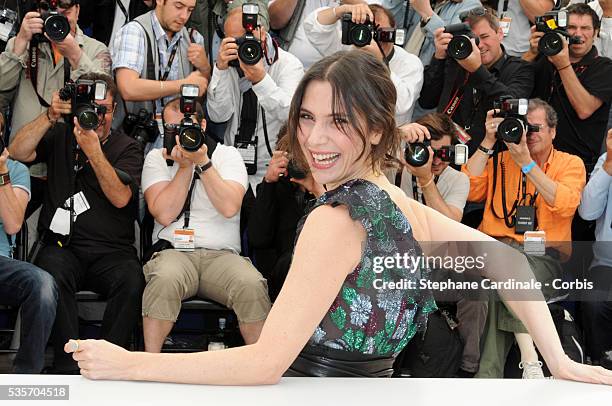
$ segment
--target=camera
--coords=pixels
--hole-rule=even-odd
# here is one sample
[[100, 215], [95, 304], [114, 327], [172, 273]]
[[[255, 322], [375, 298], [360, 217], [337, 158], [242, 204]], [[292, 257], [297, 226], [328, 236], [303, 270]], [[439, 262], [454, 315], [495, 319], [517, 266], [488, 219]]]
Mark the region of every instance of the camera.
[[479, 38], [473, 34], [469, 25], [465, 23], [458, 23], [456, 24], [452, 24], [445, 27], [444, 32], [452, 34], [453, 37], [448, 44], [447, 55], [457, 60], [462, 60], [467, 58], [472, 52], [472, 44], [470, 40], [473, 38], [477, 46], [479, 43]]
[[[431, 146], [431, 142], [428, 138], [422, 142], [408, 143], [404, 152], [404, 157], [407, 163], [414, 167], [420, 167], [426, 164], [430, 158], [430, 153], [427, 147]], [[434, 157], [438, 157], [444, 162], [454, 162], [455, 165], [463, 165], [467, 163], [468, 155], [468, 146], [460, 143], [455, 145], [448, 145], [434, 151]]]
[[554, 56], [563, 50], [563, 36], [567, 37], [570, 45], [583, 43], [580, 37], [570, 35], [566, 30], [567, 24], [567, 15], [566, 11], [550, 11], [541, 16], [536, 16], [535, 19], [536, 31], [545, 33], [540, 39], [538, 45], [538, 51], [547, 56]]
[[95, 130], [100, 124], [99, 115], [106, 115], [106, 107], [97, 105], [96, 101], [103, 100], [106, 98], [106, 83], [100, 80], [96, 81], [81, 79], [74, 82], [68, 82], [59, 92], [60, 99], [66, 101], [71, 101], [72, 109], [74, 115], [77, 119], [80, 126], [86, 130]]
[[519, 144], [524, 132], [528, 133], [539, 131], [539, 126], [529, 124], [526, 117], [528, 110], [528, 99], [514, 99], [509, 96], [503, 96], [493, 102], [493, 108], [500, 111], [495, 113], [493, 117], [502, 117], [505, 119], [498, 125], [497, 132], [497, 138], [509, 143]]
[[[47, 1], [43, 0], [38, 3], [38, 6], [43, 24], [43, 33], [47, 33], [48, 38], [55, 42], [61, 42], [67, 37], [71, 29], [68, 19], [57, 11], [58, 0], [51, 0]], [[42, 34], [37, 34], [36, 38], [37, 38], [39, 42], [47, 40]]]
[[0, 40], [7, 42], [9, 38], [10, 38], [16, 34], [17, 26], [17, 13], [11, 9], [5, 8], [0, 8]]
[[205, 136], [199, 123], [193, 121], [191, 116], [196, 113], [196, 105], [199, 92], [199, 86], [186, 84], [181, 86], [180, 110], [184, 117], [178, 126], [174, 125], [166, 125], [164, 129], [164, 146], [169, 155], [176, 144], [176, 135], [178, 135], [180, 147], [191, 152], [199, 150], [205, 142]]
[[352, 13], [344, 13], [341, 18], [342, 36], [342, 44], [347, 45], [354, 45], [358, 47], [363, 47], [369, 45], [371, 41], [393, 43], [402, 47], [405, 41], [405, 30], [388, 27], [378, 27], [374, 22], [370, 22], [368, 17], [365, 23], [361, 24], [352, 22]]
[[126, 116], [122, 124], [123, 129], [125, 133], [136, 140], [141, 146], [144, 149], [147, 143], [155, 142], [155, 141], [159, 136], [159, 129], [157, 121], [154, 119], [154, 115], [143, 108], [138, 111], [137, 115], [129, 112]]
[[[255, 65], [263, 58], [263, 50], [259, 41], [253, 34], [253, 32], [258, 25], [257, 22], [259, 8], [257, 4], [247, 3], [242, 5], [242, 25], [246, 31], [245, 35], [236, 39], [236, 43], [238, 46], [238, 57], [245, 65]], [[239, 60], [233, 60], [229, 62], [229, 66], [239, 67]]]

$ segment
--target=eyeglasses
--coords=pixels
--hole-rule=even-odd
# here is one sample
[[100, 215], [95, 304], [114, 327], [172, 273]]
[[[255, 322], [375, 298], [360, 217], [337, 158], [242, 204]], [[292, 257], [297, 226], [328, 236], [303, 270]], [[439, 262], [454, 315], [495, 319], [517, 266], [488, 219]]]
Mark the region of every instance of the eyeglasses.
[[459, 14], [460, 20], [461, 22], [465, 22], [468, 18], [473, 17], [481, 17], [487, 15], [485, 14], [489, 14], [493, 16], [496, 16], [496, 12], [494, 10], [483, 7], [477, 7], [463, 12]]

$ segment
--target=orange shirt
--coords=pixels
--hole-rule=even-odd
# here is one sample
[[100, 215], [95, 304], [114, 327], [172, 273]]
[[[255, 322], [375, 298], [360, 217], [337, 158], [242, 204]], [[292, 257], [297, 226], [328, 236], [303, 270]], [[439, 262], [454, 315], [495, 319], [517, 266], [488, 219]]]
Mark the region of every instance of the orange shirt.
[[[548, 177], [557, 183], [557, 187], [554, 204], [550, 206], [539, 193], [535, 202], [538, 230], [545, 230], [547, 242], [556, 242], [571, 241], [571, 225], [574, 214], [580, 202], [582, 190], [586, 181], [586, 172], [582, 160], [577, 156], [553, 149], [547, 161], [542, 169]], [[503, 217], [501, 185], [501, 168], [498, 167], [495, 199], [493, 203], [493, 159], [490, 158], [481, 176], [472, 176], [464, 165], [463, 170], [470, 178], [470, 192], [468, 196], [468, 201], [479, 202], [485, 201], [485, 208], [482, 222], [478, 229], [486, 234], [497, 238], [508, 237], [520, 242], [523, 242], [523, 235], [515, 233], [514, 228], [508, 228], [505, 223]], [[498, 165], [505, 164], [506, 204], [510, 211], [517, 197], [517, 191], [522, 190], [521, 169], [511, 158], [508, 151], [500, 153]], [[534, 185], [527, 176], [527, 185], [526, 190], [528, 195], [533, 195], [536, 189]], [[490, 207], [494, 204], [495, 212], [503, 218], [497, 218]], [[517, 198], [521, 199], [522, 193], [519, 193]]]

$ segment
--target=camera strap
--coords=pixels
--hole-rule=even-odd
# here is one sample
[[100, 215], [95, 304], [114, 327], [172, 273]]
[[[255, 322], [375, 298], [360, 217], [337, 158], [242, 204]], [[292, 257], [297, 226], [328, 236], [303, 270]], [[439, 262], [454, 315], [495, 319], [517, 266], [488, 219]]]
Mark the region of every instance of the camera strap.
[[130, 21], [129, 14], [122, 2], [122, 0], [116, 0], [116, 3], [119, 8], [124, 16], [125, 17], [125, 21], [126, 23]]
[[163, 70], [164, 71], [160, 70], [159, 77], [160, 77], [160, 81], [166, 81], [168, 78], [169, 74], [171, 70], [172, 64], [175, 58], [180, 42], [180, 40], [179, 40], [175, 42], [175, 43], [170, 54], [167, 65], [166, 66]]
[[[509, 211], [506, 202], [505, 170], [505, 164], [502, 157], [501, 162], [499, 162], [499, 154], [504, 154], [500, 150], [499, 142], [496, 142], [495, 147], [496, 150], [493, 156], [493, 177], [491, 209], [495, 217], [499, 219], [504, 219], [505, 225], [509, 228], [513, 228], [515, 224], [515, 219], [514, 215], [518, 205], [520, 197], [520, 189], [517, 190], [517, 195], [512, 206]], [[495, 208], [495, 200], [498, 168], [498, 163], [501, 168], [502, 198], [502, 203], [503, 217], [498, 215]]]
[[184, 220], [183, 229], [189, 228], [190, 218], [190, 210], [193, 192], [197, 179], [199, 179], [199, 175], [194, 171], [192, 179], [188, 193], [183, 207], [181, 211], [177, 217], [177, 219], [181, 217], [184, 213]]
[[265, 114], [265, 111], [263, 107], [261, 107], [262, 119], [263, 123], [263, 127], [265, 142], [267, 150], [271, 158], [273, 154], [269, 139], [267, 128], [267, 122]]
[[466, 75], [462, 84], [458, 86], [456, 86], [454, 92], [445, 108], [444, 109], [444, 113], [450, 118], [452, 118], [460, 104], [463, 98], [465, 88], [470, 76], [469, 71]]
[[26, 71], [26, 77], [29, 77], [33, 87], [35, 93], [39, 101], [40, 105], [46, 108], [50, 108], [50, 104], [39, 94], [37, 86], [38, 82], [38, 65], [39, 61], [38, 54], [39, 52], [38, 43], [34, 43], [30, 46], [29, 53], [29, 59], [28, 68]]
[[9, 258], [14, 258], [14, 253], [16, 245], [16, 240], [9, 234], [5, 232], [6, 237], [8, 242], [9, 248]]

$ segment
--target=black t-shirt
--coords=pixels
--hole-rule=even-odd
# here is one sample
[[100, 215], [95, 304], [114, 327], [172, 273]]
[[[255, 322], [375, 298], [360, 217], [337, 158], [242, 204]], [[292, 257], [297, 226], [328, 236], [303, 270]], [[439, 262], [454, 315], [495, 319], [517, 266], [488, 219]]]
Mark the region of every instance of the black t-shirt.
[[[120, 209], [112, 205], [103, 192], [93, 169], [82, 150], [75, 151], [76, 142], [72, 133], [68, 133], [66, 124], [59, 123], [48, 131], [37, 147], [37, 162], [46, 162], [48, 167], [48, 180], [38, 226], [39, 233], [48, 230], [57, 207], [65, 207], [64, 204], [71, 195], [82, 191], [91, 208], [78, 216], [73, 226], [70, 246], [96, 254], [112, 253], [117, 251], [134, 252], [134, 223], [137, 213], [138, 196], [136, 195], [129, 204]], [[143, 155], [141, 149], [136, 141], [119, 132], [112, 132], [102, 147], [102, 151], [112, 167], [125, 172], [131, 176], [136, 184], [140, 185], [143, 162]], [[75, 160], [79, 169], [75, 178], [74, 165]]]
[[589, 53], [579, 62], [572, 65], [581, 84], [592, 95], [604, 102], [590, 117], [584, 120], [580, 119], [570, 102], [558, 73], [553, 64], [544, 56], [535, 62], [536, 78], [533, 97], [538, 97], [548, 102], [557, 111], [558, 121], [554, 146], [559, 150], [579, 156], [584, 162], [588, 172], [591, 171], [600, 154], [606, 132], [612, 94], [612, 60], [606, 57], [598, 56], [597, 50], [594, 46]]

